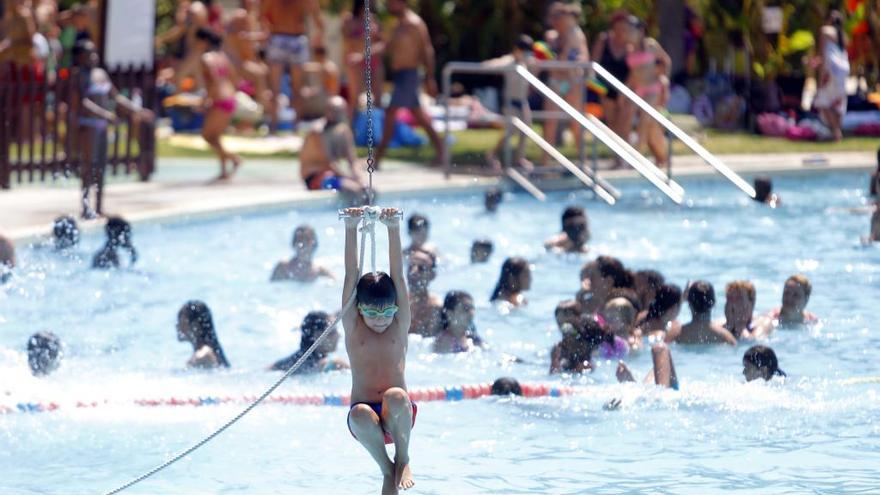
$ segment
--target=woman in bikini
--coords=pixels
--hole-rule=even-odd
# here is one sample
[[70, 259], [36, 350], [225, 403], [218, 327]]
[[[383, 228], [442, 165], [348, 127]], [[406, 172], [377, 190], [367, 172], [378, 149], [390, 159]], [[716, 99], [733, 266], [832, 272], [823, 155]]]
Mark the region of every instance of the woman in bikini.
[[[626, 11], [622, 10], [617, 12], [612, 16], [609, 30], [601, 34], [593, 47], [592, 52], [595, 59], [618, 80], [624, 83], [628, 81], [630, 72], [627, 63], [627, 56], [630, 50], [629, 37], [630, 26], [629, 15]], [[606, 123], [617, 135], [628, 141], [634, 120], [636, 108], [628, 99], [624, 97], [613, 87], [609, 87], [606, 95], [602, 96], [601, 102]], [[623, 165], [619, 157], [615, 157], [615, 169]]]
[[[549, 22], [553, 29], [548, 35], [547, 40], [553, 47], [558, 61], [581, 63], [588, 63], [590, 59], [586, 36], [578, 24], [582, 9], [577, 5], [567, 5], [562, 2], [554, 2], [551, 6], [548, 13]], [[582, 111], [584, 103], [584, 69], [557, 69], [550, 72], [550, 77], [548, 84], [552, 90], [562, 97], [578, 111]], [[554, 119], [546, 119], [544, 127], [544, 139], [551, 143], [555, 143], [558, 122]], [[574, 136], [579, 150], [583, 140], [583, 130], [578, 123], [571, 120], [571, 130]], [[545, 100], [545, 110], [552, 111], [559, 111], [555, 104]], [[542, 165], [546, 165], [550, 157], [545, 153], [542, 156]]]
[[[237, 170], [241, 164], [241, 158], [235, 154], [227, 151], [223, 146], [221, 139], [223, 133], [229, 125], [235, 110], [235, 98], [236, 86], [232, 79], [237, 77], [233, 71], [229, 58], [220, 49], [222, 42], [220, 36], [208, 29], [203, 28], [198, 30], [196, 37], [197, 41], [196, 46], [200, 54], [201, 65], [207, 91], [206, 110], [202, 132], [202, 136], [217, 155], [220, 160], [220, 174], [216, 180], [220, 181], [229, 179]], [[227, 162], [232, 162], [232, 173], [227, 172]]]
[[[348, 84], [348, 96], [350, 104], [352, 119], [358, 107], [358, 99], [365, 90], [365, 75], [364, 42], [365, 38], [364, 19], [364, 0], [354, 0], [351, 13], [344, 14], [342, 23], [343, 47], [345, 66], [345, 73]], [[386, 44], [382, 40], [380, 27], [375, 15], [374, 3], [370, 3], [371, 47], [371, 58], [369, 62], [371, 69], [371, 89], [374, 102], [381, 99], [384, 80], [382, 58]]]
[[[626, 60], [629, 71], [629, 76], [627, 84], [637, 95], [656, 108], [660, 109], [665, 106], [668, 93], [664, 84], [664, 79], [668, 81], [668, 76], [671, 66], [671, 61], [669, 56], [655, 39], [646, 36], [646, 27], [644, 22], [634, 16], [630, 16], [630, 41], [633, 47], [627, 56]], [[662, 127], [644, 111], [640, 111], [638, 127], [639, 143], [640, 148], [646, 144], [654, 156], [657, 167], [668, 165], [668, 158], [667, 147]]]

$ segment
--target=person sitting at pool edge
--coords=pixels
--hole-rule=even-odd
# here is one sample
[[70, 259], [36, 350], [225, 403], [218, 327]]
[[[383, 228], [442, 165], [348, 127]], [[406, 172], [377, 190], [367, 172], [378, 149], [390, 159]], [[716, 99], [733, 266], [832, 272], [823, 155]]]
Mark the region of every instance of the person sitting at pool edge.
[[70, 249], [77, 245], [80, 237], [80, 233], [76, 222], [73, 217], [65, 215], [57, 218], [53, 224], [53, 235], [54, 249], [57, 251], [62, 251]]
[[589, 240], [590, 236], [588, 220], [585, 212], [582, 207], [570, 206], [565, 209], [562, 215], [562, 232], [548, 239], [544, 244], [546, 251], [562, 253], [586, 253], [590, 249], [585, 245]]
[[[300, 174], [308, 190], [336, 190], [346, 194], [350, 203], [357, 203], [364, 196], [365, 184], [362, 171], [362, 165], [357, 156], [352, 132], [345, 120], [348, 110], [344, 99], [338, 96], [333, 96], [328, 101], [325, 118], [326, 122], [322, 130], [314, 129], [308, 132], [304, 141], [300, 155], [301, 168]], [[344, 172], [338, 165], [343, 160], [347, 162], [350, 172]]]
[[470, 258], [472, 264], [487, 262], [493, 251], [494, 246], [490, 239], [477, 239], [472, 243]]
[[775, 376], [784, 377], [788, 376], [779, 367], [777, 356], [771, 348], [759, 344], [748, 349], [743, 356], [743, 375], [748, 382], [760, 379], [767, 381], [771, 380]]
[[714, 289], [710, 282], [700, 280], [692, 283], [687, 290], [687, 301], [692, 314], [692, 321], [667, 334], [666, 342], [676, 342], [680, 344], [714, 344], [725, 343], [736, 346], [736, 338], [726, 329], [722, 325], [712, 322], [712, 310], [716, 302]]
[[452, 353], [467, 352], [482, 344], [481, 339], [477, 336], [474, 321], [475, 306], [472, 296], [465, 291], [450, 291], [445, 297], [440, 317], [440, 330], [433, 344], [433, 353]]
[[109, 217], [105, 226], [105, 232], [107, 237], [107, 241], [104, 247], [93, 257], [92, 268], [101, 269], [120, 268], [120, 260], [116, 250], [122, 248], [128, 250], [130, 254], [130, 264], [134, 264], [137, 260], [137, 252], [132, 243], [132, 232], [131, 225], [126, 221], [120, 217]]
[[314, 264], [313, 257], [318, 245], [317, 236], [313, 228], [307, 225], [302, 225], [295, 229], [291, 243], [295, 255], [288, 261], [281, 261], [275, 267], [271, 276], [271, 281], [283, 281], [290, 280], [307, 282], [312, 281], [322, 276], [334, 279], [333, 274], [325, 268]]
[[501, 190], [494, 187], [489, 189], [485, 192], [484, 203], [485, 208], [486, 212], [491, 213], [495, 213], [497, 210], [503, 199], [503, 194]]
[[738, 280], [729, 283], [726, 287], [725, 308], [724, 307], [725, 320], [723, 325], [737, 340], [749, 340], [760, 337], [754, 333], [754, 312], [756, 301], [756, 292], [754, 284], [747, 280]]
[[193, 348], [193, 354], [187, 362], [187, 367], [204, 368], [231, 367], [220, 344], [216, 332], [211, 312], [204, 302], [196, 300], [192, 300], [185, 303], [179, 311], [176, 325], [178, 341], [191, 343]]
[[407, 224], [409, 234], [411, 242], [410, 246], [404, 250], [404, 255], [408, 256], [415, 251], [423, 251], [435, 257], [438, 255], [436, 246], [428, 241], [430, 225], [428, 218], [420, 214], [416, 213], [409, 217]]
[[775, 208], [781, 204], [781, 198], [772, 192], [773, 188], [772, 179], [767, 176], [759, 176], [754, 178], [754, 188], [756, 192], [755, 201], [766, 204], [772, 208]]
[[15, 250], [13, 243], [1, 234], [0, 235], [0, 284], [5, 284], [12, 276], [12, 270], [16, 264]]
[[35, 376], [44, 376], [48, 375], [57, 369], [61, 362], [63, 355], [63, 347], [60, 339], [54, 334], [50, 332], [37, 332], [28, 339], [27, 347], [28, 363], [32, 373]]
[[411, 309], [411, 325], [408, 331], [427, 337], [436, 336], [440, 329], [440, 316], [442, 304], [440, 298], [429, 291], [429, 286], [436, 276], [436, 258], [427, 252], [419, 251], [414, 251], [408, 256], [407, 281], [410, 289], [409, 294], [409, 301]]
[[[314, 343], [318, 338], [332, 323], [331, 318], [325, 311], [312, 311], [306, 315], [300, 328], [301, 333], [299, 350], [293, 354], [274, 363], [269, 369], [275, 371], [286, 371], [297, 362]], [[337, 359], [330, 360], [327, 356], [336, 351], [339, 339], [339, 332], [334, 327], [328, 334], [322, 342], [293, 374], [302, 374], [344, 369], [350, 367], [344, 361]]]
[[531, 270], [528, 261], [520, 257], [513, 257], [505, 260], [502, 266], [500, 276], [489, 302], [504, 301], [515, 307], [524, 306], [527, 302], [524, 293], [530, 289], [532, 277], [531, 276]]
[[761, 326], [761, 334], [768, 335], [775, 327], [786, 328], [791, 328], [818, 322], [818, 317], [805, 309], [809, 301], [812, 288], [810, 280], [801, 273], [790, 277], [786, 280], [783, 291], [781, 306], [769, 312]]
[[[403, 272], [403, 259], [397, 210], [392, 208], [382, 209], [380, 220], [388, 229], [390, 275], [382, 272], [372, 272], [359, 277], [357, 228], [364, 209], [349, 207], [345, 221], [345, 275], [342, 296], [343, 305], [355, 294], [357, 306], [347, 308], [341, 315], [352, 374], [351, 405], [347, 421], [351, 435], [367, 450], [378, 465], [383, 476], [382, 495], [397, 494], [399, 488], [408, 489], [414, 485], [410, 468], [409, 447], [411, 430], [415, 423], [417, 408], [408, 395], [405, 377], [406, 354], [411, 317], [408, 291]], [[395, 449], [394, 460], [389, 459], [385, 445], [394, 442]]]
[[645, 321], [639, 327], [642, 334], [648, 338], [648, 342], [652, 343], [665, 341], [668, 332], [679, 332], [681, 325], [677, 319], [680, 312], [682, 295], [681, 289], [671, 284], [664, 284], [657, 292], [656, 298], [649, 306]]

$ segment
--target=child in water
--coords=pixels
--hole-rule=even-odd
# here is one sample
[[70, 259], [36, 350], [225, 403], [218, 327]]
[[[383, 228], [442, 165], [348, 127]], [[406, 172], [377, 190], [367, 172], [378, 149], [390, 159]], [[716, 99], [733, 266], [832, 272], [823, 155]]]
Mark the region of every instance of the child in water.
[[[404, 276], [398, 210], [392, 208], [382, 209], [379, 219], [388, 229], [390, 274], [376, 272], [360, 275], [358, 268], [357, 228], [366, 211], [361, 208], [348, 208], [345, 223], [345, 274], [342, 298], [344, 305], [355, 292], [357, 305], [349, 308], [341, 315], [352, 372], [351, 406], [347, 421], [350, 432], [364, 447], [378, 464], [383, 476], [382, 495], [397, 494], [399, 489], [410, 489], [414, 484], [409, 464], [409, 442], [417, 411], [416, 405], [410, 400], [405, 383], [405, 370], [408, 335], [411, 319], [408, 290]], [[395, 446], [394, 460], [388, 457], [385, 446], [391, 443]]]

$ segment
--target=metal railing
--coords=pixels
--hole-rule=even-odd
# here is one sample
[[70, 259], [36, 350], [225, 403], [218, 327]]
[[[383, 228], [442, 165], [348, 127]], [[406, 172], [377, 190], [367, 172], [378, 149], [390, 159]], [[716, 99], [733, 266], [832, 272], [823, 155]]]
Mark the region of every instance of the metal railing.
[[[535, 112], [536, 119], [564, 116], [572, 119], [610, 149], [625, 162], [676, 203], [683, 201], [683, 189], [627, 143], [618, 137], [600, 121], [592, 116], [585, 116], [532, 74], [525, 67], [512, 65], [504, 66], [489, 66], [472, 62], [452, 62], [443, 67], [443, 87], [445, 110], [444, 118], [446, 135], [444, 140], [447, 147], [444, 166], [447, 177], [451, 172], [451, 156], [448, 149], [451, 131], [449, 102], [452, 74], [460, 73], [503, 75], [508, 83], [510, 77], [522, 77], [533, 88], [558, 107], [558, 111]], [[509, 96], [505, 90], [504, 104], [505, 124], [505, 139], [509, 140], [514, 128], [525, 135], [604, 200], [612, 205], [621, 194], [595, 173], [595, 164], [592, 171], [582, 166], [578, 167], [530, 128], [525, 122], [511, 118], [511, 104]], [[593, 65], [588, 62], [541, 61], [530, 65], [536, 69], [588, 69]], [[521, 185], [528, 183], [529, 187], [523, 187], [531, 192], [537, 188], [520, 174], [513, 179]], [[505, 164], [510, 168], [510, 145], [505, 148]], [[579, 147], [580, 164], [584, 164], [584, 149]], [[584, 74], [579, 74], [579, 87], [583, 87], [585, 80]]]

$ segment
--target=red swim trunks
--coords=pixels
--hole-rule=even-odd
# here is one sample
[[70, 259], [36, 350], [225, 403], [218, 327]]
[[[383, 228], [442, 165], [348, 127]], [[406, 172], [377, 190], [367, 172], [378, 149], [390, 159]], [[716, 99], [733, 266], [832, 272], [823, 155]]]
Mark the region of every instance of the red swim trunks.
[[[382, 422], [382, 403], [368, 402], [358, 402], [351, 405], [347, 421], [348, 427], [351, 434], [356, 440], [357, 438], [353, 432], [350, 423], [350, 413], [353, 408], [360, 404], [364, 404], [368, 406], [377, 414], [380, 419], [380, 424], [382, 427], [384, 435], [384, 440], [386, 445], [393, 443], [393, 440], [389, 432], [385, 430], [384, 424]], [[412, 425], [414, 427], [418, 410], [416, 403], [411, 401], [412, 411]]]

